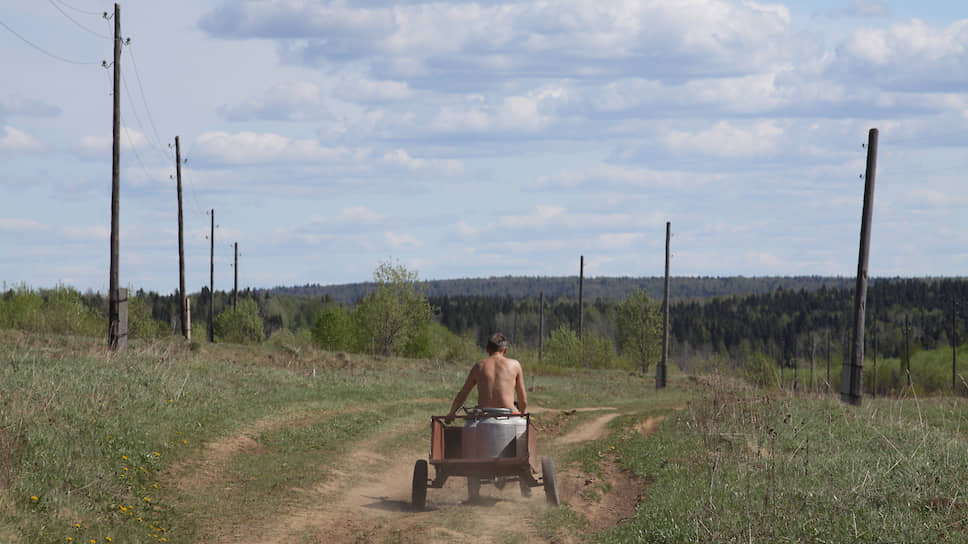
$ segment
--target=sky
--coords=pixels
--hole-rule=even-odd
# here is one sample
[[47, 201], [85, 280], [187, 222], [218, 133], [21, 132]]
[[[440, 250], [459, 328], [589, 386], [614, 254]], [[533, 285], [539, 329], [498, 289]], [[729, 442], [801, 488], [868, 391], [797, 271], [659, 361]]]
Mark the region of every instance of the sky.
[[[372, 0], [137, 0], [121, 3], [121, 66], [120, 285], [171, 294], [179, 286], [174, 137], [181, 143], [187, 289], [192, 293], [209, 284], [211, 209], [215, 214], [215, 289], [233, 289], [234, 243], [238, 243], [239, 288], [369, 281], [380, 262], [402, 265], [423, 279], [576, 275], [583, 255], [586, 276], [662, 276], [666, 226], [672, 224], [672, 276], [856, 275], [869, 129], [879, 129], [869, 273], [873, 277], [966, 276], [968, 259], [968, 5], [961, 1], [795, 0], [499, 0], [475, 3]], [[106, 293], [109, 284], [112, 109], [112, 61], [113, 3], [100, 0], [0, 0], [0, 280], [5, 288], [67, 286]]]

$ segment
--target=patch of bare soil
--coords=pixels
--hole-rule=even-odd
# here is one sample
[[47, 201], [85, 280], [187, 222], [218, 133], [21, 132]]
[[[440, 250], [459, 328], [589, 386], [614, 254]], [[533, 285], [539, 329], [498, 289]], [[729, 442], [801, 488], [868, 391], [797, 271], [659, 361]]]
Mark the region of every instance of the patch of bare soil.
[[248, 425], [241, 429], [233, 435], [216, 440], [207, 444], [199, 456], [174, 464], [168, 471], [177, 488], [184, 493], [194, 493], [221, 482], [226, 478], [225, 467], [232, 457], [242, 452], [257, 452], [261, 446], [255, 441], [259, 434], [288, 425], [307, 425], [319, 422], [322, 418], [320, 414], [296, 413], [262, 419]]
[[606, 435], [606, 425], [621, 414], [615, 413], [611, 413], [600, 416], [592, 421], [581, 426], [558, 439], [559, 444], [574, 444], [580, 442], [600, 439]]
[[[510, 482], [501, 489], [489, 484], [482, 487], [480, 501], [467, 502], [466, 478], [450, 478], [442, 489], [428, 489], [426, 510], [413, 512], [410, 505], [412, 474], [415, 461], [427, 456], [426, 446], [404, 448], [385, 455], [378, 446], [405, 434], [426, 432], [426, 421], [418, 420], [404, 423], [379, 435], [370, 437], [344, 457], [330, 479], [311, 488], [292, 490], [297, 506], [265, 505], [269, 509], [278, 509], [266, 522], [254, 523], [249, 520], [222, 520], [224, 526], [210, 533], [218, 535], [213, 542], [308, 543], [369, 543], [396, 542], [410, 544], [431, 542], [450, 543], [497, 543], [511, 541], [527, 544], [549, 542], [578, 543], [592, 532], [611, 526], [632, 515], [645, 489], [645, 481], [620, 469], [611, 455], [603, 456], [601, 476], [591, 476], [559, 468], [558, 477], [560, 500], [589, 522], [582, 530], [564, 530], [555, 535], [543, 534], [539, 521], [547, 508], [542, 487], [531, 488], [531, 497], [524, 497], [517, 482]], [[294, 420], [270, 419], [257, 422], [237, 434], [210, 445], [198, 460], [184, 465], [182, 481], [202, 477], [217, 482], [219, 470], [233, 455], [245, 451], [258, 451], [254, 439], [258, 432]], [[610, 413], [602, 415], [555, 440], [552, 433], [540, 430], [539, 454], [549, 451], [541, 447], [541, 440], [553, 441], [554, 449], [605, 436], [607, 423], [620, 414]], [[638, 432], [652, 433], [662, 418], [653, 418], [642, 423]]]

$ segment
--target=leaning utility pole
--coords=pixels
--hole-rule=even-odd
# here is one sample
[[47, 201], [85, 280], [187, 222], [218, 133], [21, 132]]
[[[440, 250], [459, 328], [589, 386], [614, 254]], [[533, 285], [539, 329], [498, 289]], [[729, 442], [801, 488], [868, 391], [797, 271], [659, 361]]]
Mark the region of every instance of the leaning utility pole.
[[542, 360], [543, 356], [544, 318], [544, 296], [543, 291], [539, 293], [539, 349], [538, 358], [539, 364]]
[[956, 353], [957, 349], [956, 332], [956, 303], [954, 298], [951, 299], [951, 335], [952, 357], [952, 393], [956, 394]]
[[666, 388], [669, 330], [669, 322], [670, 312], [669, 308], [670, 288], [670, 252], [671, 222], [666, 222], [665, 268], [664, 292], [663, 307], [663, 325], [662, 358], [657, 368], [656, 379], [656, 389]]
[[215, 226], [214, 215], [214, 209], [211, 209], [211, 216], [210, 253], [210, 305], [209, 312], [208, 335], [209, 342], [214, 343], [214, 306], [215, 302], [214, 291], [214, 230]]
[[236, 309], [238, 301], [238, 244], [236, 241], [234, 244], [234, 278], [233, 301], [233, 309]]
[[179, 263], [179, 305], [181, 320], [182, 335], [187, 339], [190, 339], [188, 317], [188, 308], [186, 303], [185, 276], [184, 245], [183, 222], [182, 185], [181, 168], [180, 145], [179, 137], [176, 135], [175, 140], [176, 164], [176, 176], [178, 215], [178, 241]]
[[912, 383], [911, 377], [910, 344], [910, 331], [909, 314], [905, 314], [904, 334], [905, 338], [905, 363], [907, 386], [911, 387]]
[[110, 254], [109, 301], [109, 333], [108, 344], [110, 349], [117, 350], [123, 347], [120, 338], [121, 332], [119, 301], [119, 218], [120, 168], [120, 84], [121, 80], [120, 67], [121, 44], [120, 9], [119, 5], [115, 3], [114, 8], [113, 93], [113, 127], [111, 213]]
[[579, 290], [579, 306], [578, 310], [579, 312], [578, 335], [579, 339], [581, 339], [583, 334], [583, 281], [584, 259], [583, 254], [580, 258]]
[[864, 353], [865, 319], [870, 239], [878, 136], [878, 129], [872, 128], [869, 132], [869, 138], [867, 148], [867, 159], [859, 254], [855, 293], [853, 338], [850, 361], [845, 361], [842, 374], [841, 401], [860, 406], [862, 398], [862, 373]]

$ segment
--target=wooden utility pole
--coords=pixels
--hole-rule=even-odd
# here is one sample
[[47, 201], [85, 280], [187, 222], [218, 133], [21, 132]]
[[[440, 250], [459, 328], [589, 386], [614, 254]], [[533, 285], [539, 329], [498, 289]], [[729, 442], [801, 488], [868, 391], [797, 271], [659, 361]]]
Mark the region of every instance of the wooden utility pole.
[[951, 336], [952, 358], [952, 394], [956, 393], [956, 353], [957, 349], [956, 332], [956, 303], [954, 298], [951, 299]]
[[911, 386], [912, 383], [911, 378], [910, 349], [910, 332], [909, 315], [905, 314], [904, 334], [905, 338], [905, 366], [907, 386]]
[[238, 301], [238, 244], [236, 241], [234, 244], [234, 278], [233, 301], [233, 309], [236, 309]]
[[878, 129], [872, 128], [869, 132], [867, 151], [867, 159], [859, 254], [855, 293], [853, 337], [850, 360], [845, 362], [842, 375], [841, 401], [860, 406], [862, 397], [862, 373], [864, 353], [865, 323], [870, 237], [872, 219], [878, 135]]
[[663, 302], [663, 324], [662, 357], [657, 367], [656, 378], [656, 388], [661, 389], [667, 386], [667, 371], [669, 328], [670, 308], [669, 310], [670, 294], [670, 251], [671, 229], [671, 222], [666, 222], [665, 265], [664, 293]]
[[579, 290], [579, 317], [578, 336], [580, 340], [583, 334], [583, 279], [584, 259], [583, 254], [580, 258]]
[[214, 215], [214, 208], [211, 212], [210, 256], [210, 305], [209, 312], [208, 335], [209, 342], [214, 343], [214, 317], [215, 313], [214, 308], [215, 301], [214, 290], [214, 230], [215, 226]]
[[183, 220], [182, 184], [181, 169], [180, 144], [179, 137], [176, 135], [175, 140], [176, 164], [176, 176], [178, 215], [178, 241], [179, 263], [179, 305], [181, 320], [182, 335], [190, 341], [189, 326], [188, 307], [186, 303], [185, 274], [184, 243]]
[[544, 297], [543, 292], [539, 292], [539, 346], [538, 361], [541, 362], [543, 357], [544, 317]]
[[830, 336], [830, 332], [828, 329], [826, 332], [826, 389], [829, 394], [830, 388], [830, 365], [831, 359]]
[[878, 348], [877, 339], [878, 325], [875, 317], [872, 330], [873, 378], [873, 383], [871, 388], [872, 398], [876, 398], [877, 391], [876, 391], [878, 382], [877, 369], [877, 352]]
[[109, 297], [109, 333], [108, 344], [110, 349], [117, 350], [123, 347], [120, 342], [119, 275], [119, 222], [120, 178], [120, 88], [121, 79], [120, 66], [120, 60], [122, 40], [120, 22], [120, 8], [117, 2], [114, 6], [113, 96], [113, 124], [111, 216]]

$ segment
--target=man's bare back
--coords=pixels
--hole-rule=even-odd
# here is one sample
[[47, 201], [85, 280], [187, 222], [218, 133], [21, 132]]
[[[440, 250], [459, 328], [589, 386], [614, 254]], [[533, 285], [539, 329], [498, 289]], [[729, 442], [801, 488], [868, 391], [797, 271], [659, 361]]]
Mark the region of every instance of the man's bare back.
[[492, 347], [489, 343], [489, 356], [475, 364], [471, 369], [464, 385], [455, 398], [448, 416], [453, 417], [466, 400], [471, 390], [476, 386], [478, 390], [478, 406], [482, 408], [504, 408], [514, 410], [515, 395], [518, 401], [518, 411], [525, 413], [527, 408], [527, 401], [522, 369], [519, 361], [505, 356], [507, 348], [506, 340], [503, 346], [495, 346], [497, 351], [491, 351]]

